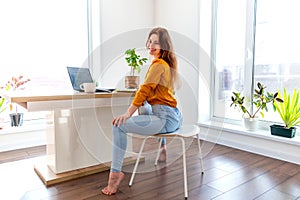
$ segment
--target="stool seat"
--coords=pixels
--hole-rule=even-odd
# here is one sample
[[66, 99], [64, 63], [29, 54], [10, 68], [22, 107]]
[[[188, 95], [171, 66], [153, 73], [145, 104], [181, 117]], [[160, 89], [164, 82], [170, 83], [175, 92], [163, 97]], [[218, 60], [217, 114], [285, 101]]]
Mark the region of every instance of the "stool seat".
[[[183, 125], [177, 130], [171, 133], [164, 133], [154, 134], [150, 136], [145, 137], [141, 145], [139, 153], [135, 164], [129, 184], [129, 186], [132, 186], [133, 181], [140, 159], [146, 140], [150, 138], [171, 138], [178, 139], [181, 141], [182, 145], [183, 168], [184, 178], [184, 189], [185, 197], [187, 200], [188, 196], [187, 175], [186, 164], [185, 143], [184, 138], [196, 137], [197, 141], [199, 154], [200, 164], [202, 172], [202, 174], [204, 173], [202, 157], [202, 153], [201, 151], [199, 133], [200, 135], [200, 128], [196, 125]], [[155, 166], [157, 165], [160, 152], [160, 148], [162, 143], [162, 140], [160, 140], [159, 144], [156, 158], [155, 162]]]
[[194, 125], [184, 125], [179, 128], [179, 129], [175, 131], [170, 133], [165, 133], [155, 134], [152, 136], [159, 137], [175, 137], [173, 136], [182, 137], [190, 137], [195, 136], [200, 133], [200, 128], [198, 126]]

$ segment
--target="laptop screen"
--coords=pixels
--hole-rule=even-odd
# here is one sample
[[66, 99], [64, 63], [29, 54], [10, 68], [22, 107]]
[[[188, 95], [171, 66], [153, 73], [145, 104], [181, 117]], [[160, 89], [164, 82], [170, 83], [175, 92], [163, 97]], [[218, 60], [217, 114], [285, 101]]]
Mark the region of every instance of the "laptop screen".
[[77, 91], [81, 91], [80, 86], [83, 83], [93, 82], [93, 80], [89, 69], [88, 68], [72, 67], [67, 67], [67, 69], [70, 79], [73, 89]]

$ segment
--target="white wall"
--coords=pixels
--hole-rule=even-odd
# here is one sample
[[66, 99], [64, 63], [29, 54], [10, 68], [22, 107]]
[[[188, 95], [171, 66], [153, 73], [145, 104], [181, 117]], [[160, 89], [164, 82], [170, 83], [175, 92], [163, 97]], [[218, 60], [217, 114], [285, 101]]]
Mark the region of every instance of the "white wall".
[[175, 52], [177, 55], [179, 67], [179, 71], [182, 81], [182, 88], [176, 93], [184, 118], [184, 123], [196, 123], [198, 120], [198, 115], [199, 83], [199, 78], [201, 75], [199, 63], [200, 51], [201, 49], [199, 45], [199, 25], [200, 21], [199, 17], [200, 5], [200, 0], [154, 0], [154, 26], [162, 26], [167, 28], [170, 32], [174, 45]]
[[[96, 17], [100, 18], [99, 23], [97, 28], [93, 27], [93, 38], [99, 37], [98, 44], [93, 43], [93, 53], [92, 51], [93, 59], [94, 77], [98, 80], [103, 87], [110, 86], [114, 87], [120, 84], [123, 84], [123, 77], [130, 69], [126, 64], [124, 57], [125, 50], [132, 48], [138, 48], [139, 53], [143, 53], [142, 48], [144, 48], [149, 28], [153, 26], [153, 0], [101, 0], [98, 6], [97, 1], [93, 2], [95, 7], [99, 7], [100, 16], [93, 15], [94, 21], [97, 21]], [[100, 29], [100, 34], [97, 34], [97, 29]], [[147, 56], [146, 51], [143, 55]], [[93, 24], [93, 26], [97, 26], [97, 24]]]
[[103, 42], [119, 34], [137, 29], [151, 27], [153, 24], [153, 0], [125, 0], [127, 1], [121, 0], [101, 0], [101, 6], [100, 4], [101, 10], [101, 41]]
[[[164, 26], [171, 30], [173, 35], [181, 35], [181, 37], [175, 37], [173, 41], [174, 42], [175, 50], [179, 56], [179, 67], [181, 75], [185, 81], [190, 85], [187, 87], [193, 90], [188, 92], [185, 87], [179, 93], [183, 105], [188, 107], [183, 111], [188, 112], [184, 115], [188, 117], [187, 122], [194, 122], [196, 118], [199, 121], [204, 121], [210, 118], [211, 101], [212, 97], [211, 84], [211, 60], [210, 56], [211, 52], [211, 20], [212, 0], [155, 0], [154, 24]], [[190, 98], [195, 96], [196, 100], [192, 99]], [[197, 108], [198, 106], [198, 113], [196, 113]]]
[[[101, 86], [110, 87], [124, 87], [124, 77], [130, 70], [125, 63], [124, 52], [126, 49], [136, 47], [143, 56], [148, 57], [145, 47], [145, 43], [150, 29], [155, 26], [162, 26], [167, 28], [170, 32], [178, 59], [180, 75], [184, 86], [176, 94], [181, 108], [185, 117], [185, 122], [194, 123], [198, 121], [198, 116], [208, 118], [209, 114], [209, 89], [210, 85], [207, 72], [210, 68], [209, 57], [199, 44], [200, 36], [200, 0], [149, 0], [101, 0], [99, 6], [100, 18], [99, 27], [101, 48], [96, 48], [94, 44], [94, 62], [93, 64], [95, 75], [100, 82]], [[200, 90], [203, 108], [201, 114], [197, 112], [199, 95]], [[145, 73], [150, 63], [149, 61], [146, 66], [142, 67], [141, 79], [143, 79]]]
[[180, 33], [193, 40], [198, 43], [199, 39], [199, 12], [200, 0], [153, 0], [155, 7], [154, 18], [154, 26], [160, 25], [165, 27], [173, 31]]

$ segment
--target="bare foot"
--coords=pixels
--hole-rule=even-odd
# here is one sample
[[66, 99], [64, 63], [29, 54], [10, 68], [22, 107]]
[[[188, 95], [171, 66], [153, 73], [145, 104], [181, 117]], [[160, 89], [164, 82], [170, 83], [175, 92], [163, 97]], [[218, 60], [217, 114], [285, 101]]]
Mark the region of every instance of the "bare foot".
[[160, 162], [165, 162], [167, 157], [166, 152], [166, 146], [162, 146], [160, 150], [160, 154], [158, 160]]
[[117, 191], [120, 184], [123, 180], [125, 176], [123, 172], [110, 172], [109, 177], [108, 184], [105, 188], [101, 190], [103, 194], [108, 195], [114, 195]]

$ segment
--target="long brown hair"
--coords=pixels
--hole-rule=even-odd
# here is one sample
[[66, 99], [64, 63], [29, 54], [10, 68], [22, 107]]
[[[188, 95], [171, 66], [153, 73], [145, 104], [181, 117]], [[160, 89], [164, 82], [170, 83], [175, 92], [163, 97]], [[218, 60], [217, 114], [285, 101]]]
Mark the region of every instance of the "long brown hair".
[[161, 46], [160, 52], [160, 56], [158, 57], [164, 60], [164, 61], [168, 63], [171, 69], [172, 80], [174, 84], [175, 87], [178, 88], [180, 87], [180, 82], [178, 72], [178, 68], [177, 59], [175, 55], [173, 46], [170, 35], [166, 29], [161, 27], [156, 27], [151, 30], [148, 36], [148, 41], [152, 34], [157, 34], [159, 38], [160, 48]]

